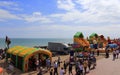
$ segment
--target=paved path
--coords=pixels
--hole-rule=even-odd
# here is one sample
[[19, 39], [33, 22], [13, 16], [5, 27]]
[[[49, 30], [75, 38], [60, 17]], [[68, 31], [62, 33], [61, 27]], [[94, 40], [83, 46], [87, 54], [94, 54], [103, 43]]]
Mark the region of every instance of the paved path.
[[90, 73], [86, 75], [120, 75], [120, 58], [115, 60], [115, 61], [112, 60], [112, 56], [111, 54], [110, 58], [107, 59], [105, 58], [102, 59], [97, 61], [97, 64], [96, 69], [90, 71]]
[[[112, 56], [109, 57], [111, 58], [106, 58], [108, 59], [104, 58], [99, 60], [98, 59], [96, 69], [90, 70], [91, 71], [87, 74], [85, 75], [120, 75], [120, 58], [115, 60], [115, 61], [112, 60]], [[74, 72], [73, 75], [75, 75], [75, 70], [72, 71]], [[70, 75], [68, 73], [65, 75]]]

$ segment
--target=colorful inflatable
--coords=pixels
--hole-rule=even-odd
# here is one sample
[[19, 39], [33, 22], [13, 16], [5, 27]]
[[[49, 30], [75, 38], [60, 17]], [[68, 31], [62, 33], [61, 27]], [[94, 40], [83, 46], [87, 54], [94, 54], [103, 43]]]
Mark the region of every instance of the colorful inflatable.
[[20, 46], [15, 46], [11, 48], [7, 51], [7, 59], [11, 58], [11, 59], [15, 66], [16, 67], [25, 72], [28, 71], [28, 66], [29, 68], [28, 62], [29, 64], [29, 58], [31, 58], [33, 56], [38, 55], [40, 59], [41, 58], [43, 58], [43, 57], [39, 55], [42, 54], [47, 55], [50, 59], [52, 62], [52, 54], [49, 50], [45, 50], [40, 48], [32, 48]]
[[83, 35], [82, 32], [77, 32], [74, 36], [74, 44], [78, 46], [76, 47], [81, 47], [79, 46], [85, 47], [89, 47], [89, 43], [86, 39], [85, 40]]
[[90, 46], [89, 41], [86, 40], [88, 39], [84, 39], [84, 37], [82, 33], [83, 32], [77, 32], [74, 36], [74, 40], [73, 49], [74, 47], [76, 52], [77, 51], [88, 50], [89, 46]]

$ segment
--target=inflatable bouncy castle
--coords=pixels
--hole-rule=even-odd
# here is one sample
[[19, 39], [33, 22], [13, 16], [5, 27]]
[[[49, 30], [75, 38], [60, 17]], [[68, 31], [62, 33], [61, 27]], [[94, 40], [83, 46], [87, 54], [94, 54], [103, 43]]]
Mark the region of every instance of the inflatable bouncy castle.
[[74, 46], [72, 47], [76, 48], [89, 47], [89, 42], [85, 39], [84, 38], [84, 34], [83, 36], [82, 32], [77, 32], [74, 36], [73, 42], [74, 40]]

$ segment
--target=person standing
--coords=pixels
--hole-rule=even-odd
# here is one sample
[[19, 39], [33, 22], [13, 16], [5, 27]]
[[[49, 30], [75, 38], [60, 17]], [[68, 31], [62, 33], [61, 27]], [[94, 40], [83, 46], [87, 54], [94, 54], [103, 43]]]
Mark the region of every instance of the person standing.
[[42, 67], [40, 67], [39, 72], [37, 75], [43, 75], [42, 72]]
[[119, 55], [119, 50], [117, 48], [116, 53], [117, 58], [116, 56], [117, 60]]
[[91, 69], [92, 60], [90, 56], [88, 60], [88, 64], [89, 72]]
[[50, 70], [50, 75], [53, 75], [53, 69]]
[[93, 45], [94, 49], [93, 52], [93, 56], [95, 54], [95, 50], [99, 49], [98, 48], [97, 40], [93, 40]]
[[72, 64], [69, 63], [69, 75], [70, 75], [70, 73], [73, 75], [72, 70]]
[[116, 50], [114, 50], [113, 53], [113, 62], [115, 60], [116, 56]]
[[60, 68], [60, 60], [61, 60], [59, 55], [58, 60], [58, 65]]
[[7, 48], [8, 50], [9, 48], [9, 46], [11, 43], [10, 37], [9, 39], [7, 35], [5, 41]]
[[67, 65], [65, 61], [64, 60], [64, 65], [63, 63], [65, 73], [66, 73]]
[[86, 58], [83, 63], [85, 73], [86, 75], [86, 69], [87, 71], [88, 62]]
[[57, 74], [58, 75], [58, 70], [57, 71], [58, 65], [57, 61], [55, 61], [54, 64], [54, 75], [56, 75]]
[[70, 53], [70, 57], [73, 56], [74, 56], [74, 52], [73, 48], [71, 48]]
[[97, 50], [97, 56], [99, 56], [99, 50]]
[[39, 60], [37, 58], [35, 65], [36, 63], [36, 69], [38, 72], [39, 68]]
[[94, 55], [92, 59], [93, 63], [93, 69], [95, 69], [96, 63], [96, 57]]
[[48, 57], [46, 60], [46, 65], [48, 70], [50, 70], [51, 64], [50, 59]]
[[106, 54], [106, 58], [109, 58], [109, 50], [105, 50]]
[[77, 59], [75, 63], [75, 67], [76, 75], [80, 74], [79, 73], [79, 64], [80, 64], [78, 60]]
[[39, 59], [39, 67], [43, 66], [42, 65], [42, 61], [43, 60]]
[[79, 68], [80, 74], [78, 75], [83, 75], [83, 63], [81, 63], [79, 64]]
[[32, 58], [32, 64], [33, 70], [36, 70], [36, 60], [33, 56]]
[[64, 69], [62, 68], [64, 67], [61, 67], [60, 74], [58, 75], [64, 75], [65, 73]]

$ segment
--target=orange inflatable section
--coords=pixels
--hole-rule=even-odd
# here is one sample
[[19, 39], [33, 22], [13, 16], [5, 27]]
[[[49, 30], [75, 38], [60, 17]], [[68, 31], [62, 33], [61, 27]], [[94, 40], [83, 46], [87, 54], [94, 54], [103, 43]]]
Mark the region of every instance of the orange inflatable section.
[[80, 45], [82, 46], [86, 46], [89, 47], [89, 42], [86, 40], [82, 38], [74, 38], [74, 42], [75, 42]]

